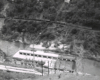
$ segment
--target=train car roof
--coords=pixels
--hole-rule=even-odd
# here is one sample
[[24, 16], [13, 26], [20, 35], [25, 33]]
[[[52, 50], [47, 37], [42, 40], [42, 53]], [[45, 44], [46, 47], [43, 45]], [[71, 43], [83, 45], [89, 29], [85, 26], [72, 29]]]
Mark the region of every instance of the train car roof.
[[42, 55], [55, 57], [59, 57], [59, 54], [57, 54], [53, 52], [47, 52], [41, 51], [37, 51], [33, 52], [35, 51], [25, 50], [19, 50], [19, 52], [28, 53], [34, 54], [33, 53], [35, 54]]
[[60, 55], [56, 53], [52, 52], [47, 52], [41, 51], [37, 51], [33, 52], [35, 51], [25, 50], [20, 50], [16, 53], [15, 54], [13, 57], [17, 57], [18, 59], [19, 55], [19, 52], [32, 54], [34, 53], [34, 54], [47, 56], [56, 57], [62, 57], [62, 58], [74, 60], [76, 58], [74, 56], [70, 55]]

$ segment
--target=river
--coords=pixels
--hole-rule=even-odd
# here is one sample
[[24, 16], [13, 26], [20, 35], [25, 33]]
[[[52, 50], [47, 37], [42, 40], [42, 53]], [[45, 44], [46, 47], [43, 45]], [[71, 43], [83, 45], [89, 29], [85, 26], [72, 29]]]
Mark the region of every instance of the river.
[[[24, 44], [22, 43], [16, 42], [12, 42], [1, 40], [0, 41], [0, 49], [7, 53], [9, 56], [13, 56], [18, 50], [23, 49], [29, 50], [30, 49], [29, 45]], [[84, 72], [89, 73], [95, 75], [99, 75], [100, 77], [100, 62], [97, 62], [92, 60], [84, 59], [83, 62], [84, 68]]]

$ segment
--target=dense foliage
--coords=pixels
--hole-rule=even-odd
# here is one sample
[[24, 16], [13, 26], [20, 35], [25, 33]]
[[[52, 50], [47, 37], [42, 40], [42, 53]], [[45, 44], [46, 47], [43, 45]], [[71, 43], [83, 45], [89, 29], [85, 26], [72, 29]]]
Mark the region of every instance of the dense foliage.
[[56, 13], [58, 9], [59, 8], [61, 3], [63, 3], [63, 0], [49, 0], [51, 1], [43, 0], [39, 0], [41, 1], [35, 0], [15, 0], [15, 1], [11, 3], [10, 1], [10, 5], [11, 4], [8, 10], [7, 11], [7, 15], [8, 17], [21, 18], [26, 18], [30, 19], [35, 18], [40, 18], [41, 19], [42, 18], [47, 19], [54, 20], [57, 13]]
[[72, 8], [72, 10], [67, 13], [66, 12], [65, 18], [66, 16], [66, 22], [68, 22], [76, 24], [83, 25], [88, 27], [92, 27], [94, 29], [98, 29], [96, 30], [100, 29], [99, 24], [100, 26], [100, 0], [72, 0], [72, 2], [70, 4], [70, 8]]
[[[100, 26], [100, 1], [98, 0], [71, 0], [71, 2], [69, 4], [64, 2], [64, 0], [26, 0], [13, 0], [15, 1], [8, 0], [9, 4], [9, 8], [6, 11], [7, 17], [12, 17], [10, 18], [12, 19], [7, 19], [5, 20], [5, 24], [2, 29], [2, 34], [11, 39], [15, 39], [21, 35], [19, 34], [25, 33], [23, 34], [28, 34], [27, 38], [29, 39], [30, 38], [35, 41], [35, 40], [44, 41], [49, 41], [53, 40], [60, 41], [63, 43], [69, 43], [73, 41], [73, 39], [82, 40], [84, 40], [84, 45], [85, 49], [91, 51], [89, 52], [94, 52], [97, 54], [99, 50], [99, 44], [100, 46], [98, 39], [97, 34], [88, 30], [78, 29], [76, 28], [80, 26], [81, 27], [85, 26], [86, 27], [91, 27], [98, 30], [100, 29], [99, 24]], [[12, 18], [16, 18], [31, 19], [36, 18], [41, 19], [45, 19], [53, 21], [63, 21], [67, 23], [68, 23], [68, 25], [64, 25], [52, 23], [50, 23], [42, 21], [29, 21], [13, 20]], [[73, 25], [74, 24], [76, 25]]]
[[4, 4], [5, 4], [5, 0], [3, 1], [4, 0], [0, 0], [0, 11], [3, 10]]

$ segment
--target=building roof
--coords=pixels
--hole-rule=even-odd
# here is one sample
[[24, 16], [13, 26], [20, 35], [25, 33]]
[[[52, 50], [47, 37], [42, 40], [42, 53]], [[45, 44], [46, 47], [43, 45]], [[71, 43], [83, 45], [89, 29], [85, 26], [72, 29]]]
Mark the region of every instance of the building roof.
[[[14, 58], [15, 56], [15, 55], [19, 53], [20, 52], [33, 54], [34, 53], [35, 54], [48, 56], [55, 57], [59, 57], [59, 54], [56, 54], [52, 52], [48, 53], [50, 52], [38, 51], [40, 50], [33, 52], [35, 51], [25, 50], [19, 50], [16, 54], [15, 52]], [[17, 57], [18, 57], [18, 56], [17, 55]]]

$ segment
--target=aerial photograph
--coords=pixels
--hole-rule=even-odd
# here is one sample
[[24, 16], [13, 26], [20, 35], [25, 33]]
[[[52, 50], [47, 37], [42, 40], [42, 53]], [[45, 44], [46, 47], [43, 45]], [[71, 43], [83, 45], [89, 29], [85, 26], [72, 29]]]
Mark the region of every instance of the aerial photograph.
[[0, 0], [0, 80], [100, 80], [100, 27], [100, 0]]

